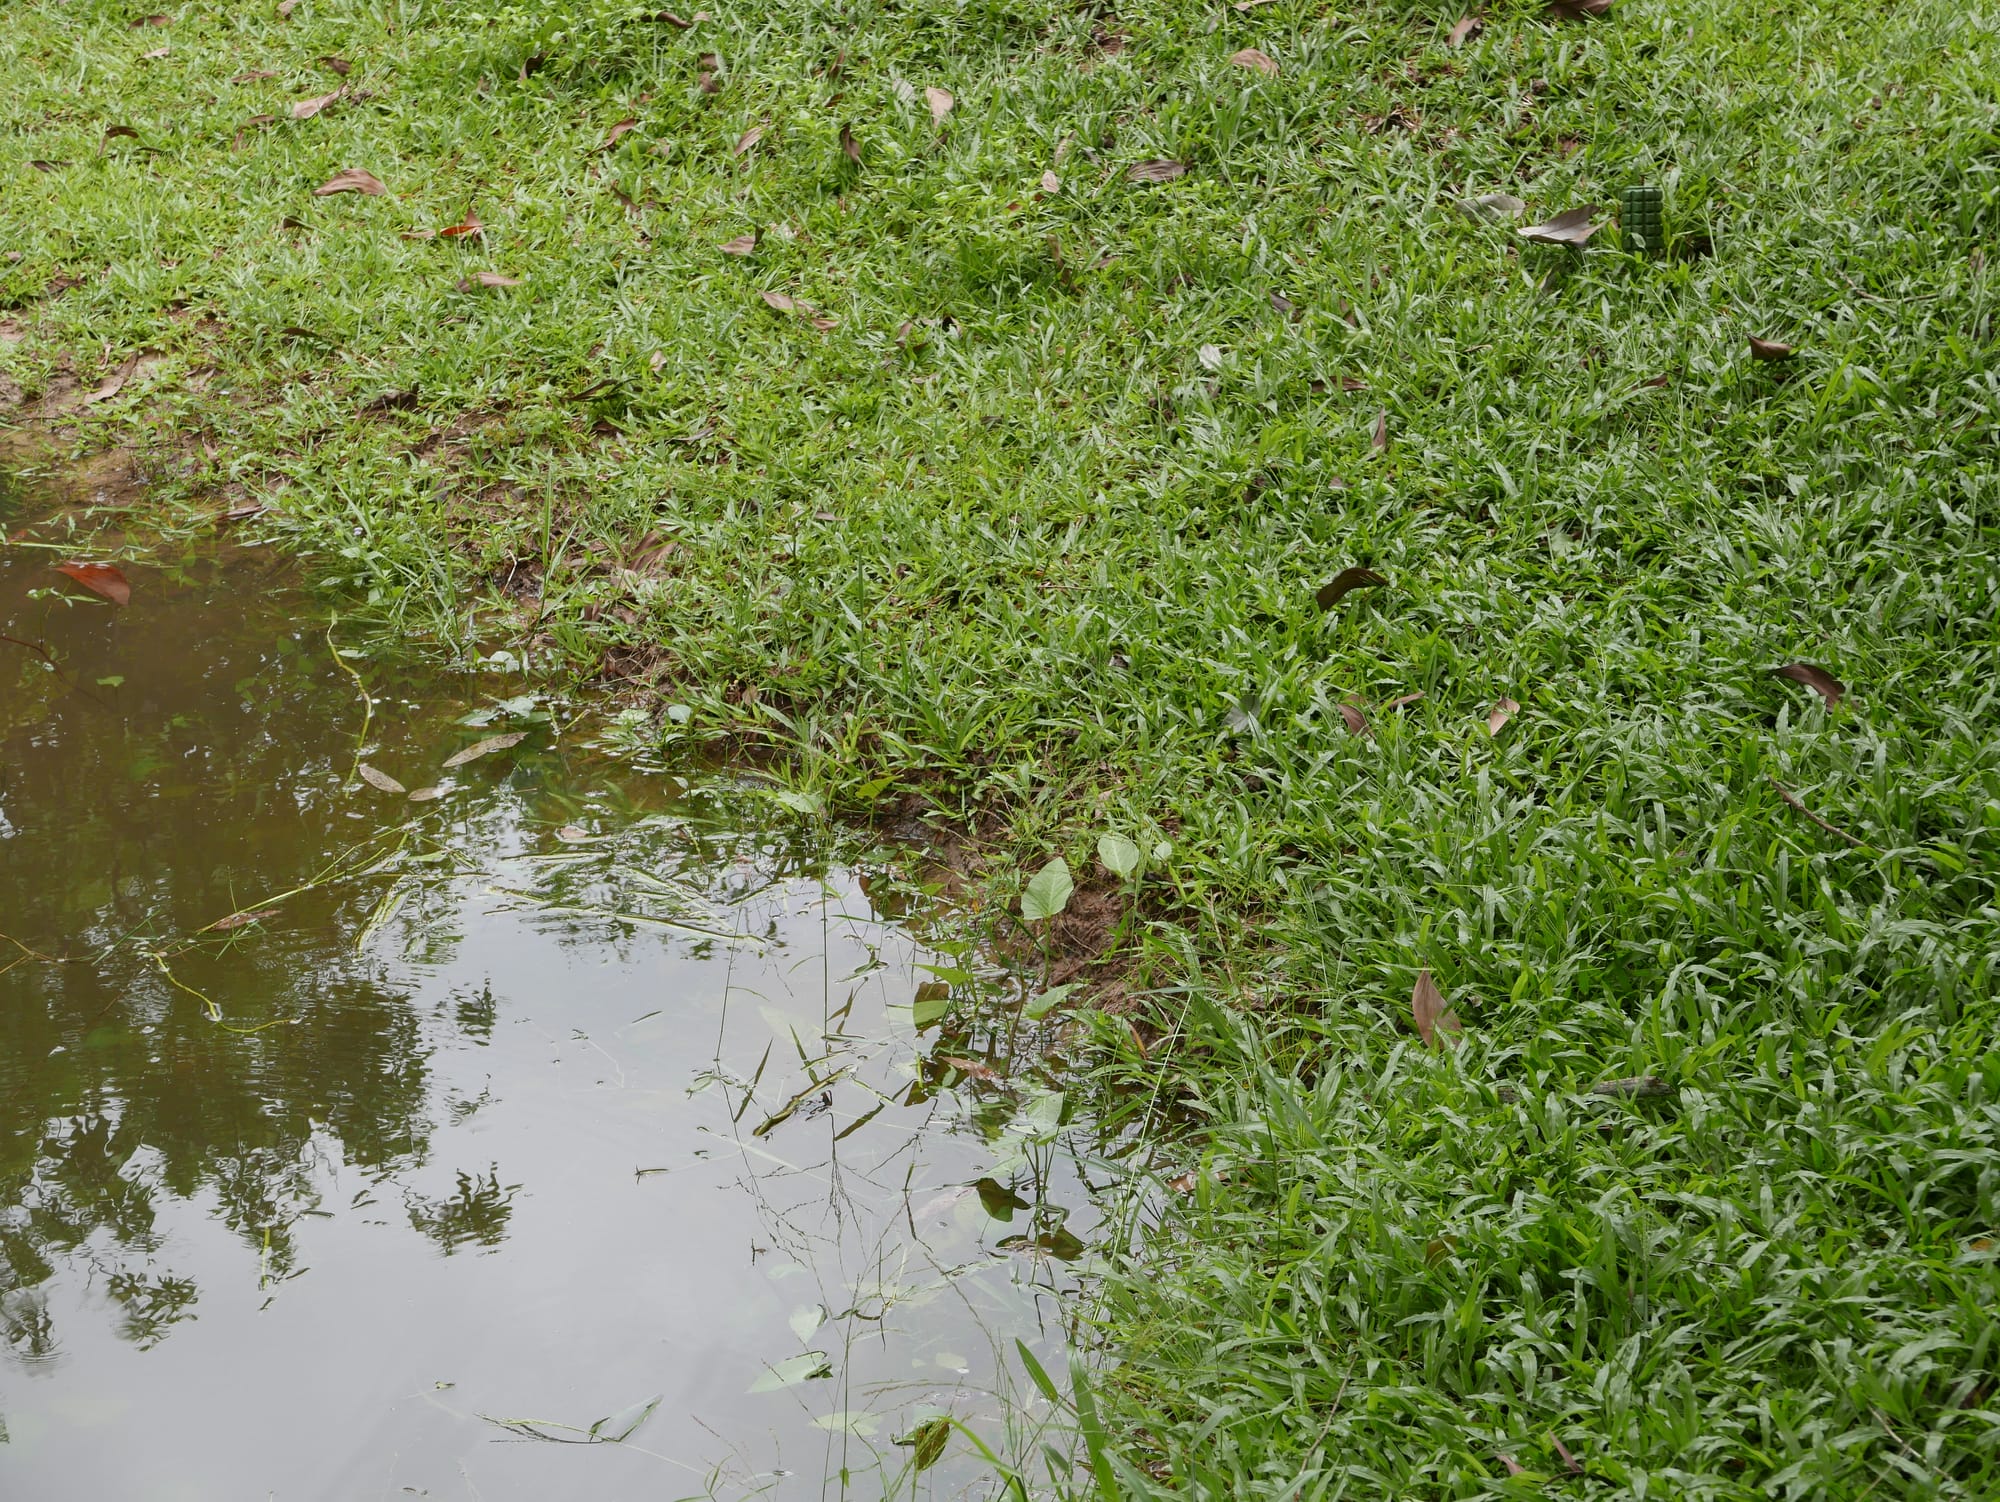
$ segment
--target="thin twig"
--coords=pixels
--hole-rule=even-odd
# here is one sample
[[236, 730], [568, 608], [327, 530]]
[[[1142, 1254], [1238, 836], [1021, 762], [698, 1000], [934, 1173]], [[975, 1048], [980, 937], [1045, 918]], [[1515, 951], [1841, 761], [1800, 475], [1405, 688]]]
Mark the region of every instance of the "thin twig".
[[1865, 842], [1838, 828], [1811, 810], [1795, 795], [1767, 774], [1767, 778], [1785, 802], [1820, 828], [1859, 849], [1869, 849]]

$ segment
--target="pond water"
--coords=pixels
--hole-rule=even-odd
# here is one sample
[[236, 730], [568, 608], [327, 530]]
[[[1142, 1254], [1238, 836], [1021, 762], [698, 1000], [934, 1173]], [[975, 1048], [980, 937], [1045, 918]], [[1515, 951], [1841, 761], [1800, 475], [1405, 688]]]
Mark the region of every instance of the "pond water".
[[[1054, 1364], [1094, 1212], [1062, 1082], [1038, 1064], [1008, 1065], [1007, 977], [966, 951], [932, 951], [889, 917], [888, 879], [830, 865], [774, 830], [798, 825], [752, 793], [640, 772], [591, 743], [592, 723], [508, 672], [450, 673], [353, 651], [273, 556], [226, 542], [179, 561], [129, 566], [131, 603], [117, 608], [58, 574], [60, 526], [25, 526], [17, 495], [1, 563], [0, 719], [0, 1495], [44, 1499], [275, 1499], [986, 1495], [992, 1482], [959, 1436], [920, 1474], [903, 1439], [948, 1412], [1000, 1447], [1004, 1416], [1033, 1412], [1013, 1340]], [[517, 731], [523, 739], [447, 769], [452, 755]], [[359, 764], [421, 794], [419, 801], [362, 779]]]

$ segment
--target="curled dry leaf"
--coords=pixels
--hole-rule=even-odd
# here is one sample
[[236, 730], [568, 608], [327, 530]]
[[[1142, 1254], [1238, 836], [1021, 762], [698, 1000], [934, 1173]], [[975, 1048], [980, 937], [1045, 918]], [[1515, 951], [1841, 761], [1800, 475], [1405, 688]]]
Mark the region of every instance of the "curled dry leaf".
[[732, 147], [731, 154], [740, 158], [754, 147], [762, 138], [766, 132], [767, 126], [760, 124], [751, 127], [743, 132]]
[[1424, 1042], [1431, 1047], [1442, 1047], [1463, 1029], [1455, 1012], [1451, 1010], [1426, 968], [1420, 971], [1413, 989], [1411, 1004], [1414, 1023]]
[[1266, 53], [1256, 48], [1245, 48], [1233, 53], [1229, 60], [1235, 66], [1257, 72], [1268, 77], [1276, 77], [1280, 71], [1279, 64]]
[[447, 238], [463, 238], [475, 236], [483, 236], [483, 225], [474, 211], [468, 210], [464, 221], [439, 231], [440, 236]]
[[475, 274], [473, 279], [478, 285], [489, 288], [504, 288], [518, 286], [523, 282], [521, 278], [490, 271], [482, 271]]
[[344, 86], [330, 93], [295, 102], [291, 109], [291, 114], [294, 119], [301, 120], [312, 118], [342, 98], [346, 92]]
[[88, 590], [115, 605], [122, 607], [130, 603], [131, 587], [129, 580], [115, 565], [98, 562], [75, 562], [56, 565], [56, 571], [68, 577]]
[[1766, 340], [1751, 335], [1748, 340], [1751, 356], [1758, 361], [1783, 361], [1792, 358], [1795, 352], [1793, 346], [1781, 342]]
[[383, 792], [397, 796], [405, 796], [408, 791], [404, 785], [391, 776], [366, 763], [359, 763], [356, 770], [363, 781]]
[[618, 122], [611, 127], [599, 150], [610, 150], [626, 134], [637, 127], [640, 122], [636, 117], [628, 117]]
[[1351, 566], [1342, 570], [1315, 594], [1315, 603], [1322, 611], [1331, 609], [1346, 595], [1356, 589], [1386, 586], [1388, 580], [1372, 570], [1359, 566]]
[[106, 127], [103, 133], [103, 139], [107, 141], [113, 139], [122, 138], [139, 139], [139, 132], [131, 126], [114, 124]]
[[1821, 695], [1829, 708], [1837, 706], [1847, 691], [1846, 686], [1838, 679], [1823, 669], [1803, 662], [1795, 662], [1775, 670], [1777, 675], [1808, 687]]
[[767, 306], [781, 313], [791, 314], [799, 312], [803, 306], [787, 294], [770, 290], [760, 290], [760, 296]]
[[485, 738], [446, 759], [442, 765], [447, 769], [455, 768], [495, 752], [512, 748], [526, 738], [526, 732], [513, 732], [506, 734]]
[[1597, 205], [1586, 205], [1559, 214], [1541, 223], [1520, 229], [1518, 233], [1524, 238], [1537, 243], [1581, 248], [1601, 226], [1591, 222], [1592, 218], [1599, 210]]
[[1059, 175], [1052, 170], [1048, 170], [1043, 173], [1040, 180], [1040, 187], [1045, 194], [1053, 196], [1061, 192], [1062, 180]]
[[1454, 48], [1462, 45], [1469, 39], [1484, 29], [1484, 22], [1480, 16], [1474, 14], [1463, 17], [1453, 26], [1448, 34], [1448, 44]]
[[1274, 291], [1269, 294], [1269, 300], [1273, 308], [1281, 314], [1289, 316], [1295, 314], [1296, 308], [1292, 301], [1280, 293]]
[[759, 237], [756, 231], [738, 236], [722, 243], [719, 248], [724, 254], [741, 257], [750, 255], [757, 249]]
[[858, 167], [861, 163], [861, 148], [850, 124], [842, 123], [839, 134], [839, 143], [842, 154], [853, 164]]
[[1380, 410], [1371, 437], [1371, 448], [1378, 453], [1386, 452], [1389, 445], [1386, 408]]
[[1351, 734], [1367, 739], [1372, 738], [1372, 730], [1363, 712], [1353, 704], [1341, 703], [1337, 708]]
[[1133, 164], [1125, 174], [1130, 181], [1142, 183], [1163, 183], [1175, 180], [1185, 175], [1188, 169], [1184, 163], [1169, 159], [1151, 159]]
[[1486, 722], [1490, 735], [1497, 736], [1502, 728], [1520, 711], [1520, 704], [1510, 697], [1501, 697], [1489, 711]]
[[935, 125], [941, 125], [946, 117], [955, 107], [955, 97], [947, 90], [935, 86], [925, 88], [923, 94]]
[[351, 192], [372, 196], [380, 196], [386, 192], [385, 184], [364, 169], [352, 168], [344, 170], [313, 190], [315, 196], [326, 196]]

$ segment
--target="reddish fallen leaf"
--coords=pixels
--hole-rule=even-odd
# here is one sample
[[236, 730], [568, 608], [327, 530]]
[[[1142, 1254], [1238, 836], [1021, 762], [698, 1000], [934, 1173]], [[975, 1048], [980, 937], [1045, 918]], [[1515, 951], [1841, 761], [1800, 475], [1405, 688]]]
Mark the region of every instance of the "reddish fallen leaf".
[[437, 233], [446, 238], [463, 238], [483, 235], [483, 225], [474, 211], [469, 210], [463, 222], [443, 229]]
[[757, 144], [765, 134], [767, 126], [760, 124], [745, 130], [732, 147], [732, 155], [740, 158]]
[[1467, 15], [1459, 20], [1448, 33], [1448, 44], [1456, 48], [1484, 29], [1483, 18], [1477, 15]]
[[1584, 1469], [1558, 1436], [1551, 1435], [1551, 1441], [1558, 1454], [1564, 1463], [1567, 1470], [1574, 1475], [1584, 1475]]
[[861, 150], [858, 140], [849, 124], [843, 123], [839, 133], [839, 144], [843, 155], [857, 167], [861, 164]]
[[404, 785], [392, 777], [369, 764], [359, 763], [356, 769], [361, 779], [379, 790], [392, 795], [403, 796], [408, 791]]
[[504, 288], [518, 286], [523, 282], [521, 278], [490, 271], [482, 271], [474, 274], [473, 280], [480, 286], [491, 288]]
[[640, 121], [635, 117], [628, 117], [618, 122], [611, 127], [599, 150], [610, 150], [626, 134], [638, 127]]
[[353, 67], [352, 63], [336, 55], [327, 55], [316, 59], [320, 64], [339, 76], [346, 77], [351, 73]]
[[1823, 669], [1803, 662], [1795, 662], [1775, 670], [1777, 675], [1808, 687], [1821, 695], [1829, 708], [1837, 706], [1847, 691], [1846, 686], [1838, 679]]
[[1665, 374], [1648, 379], [1640, 384], [1642, 388], [1662, 389], [1667, 387], [1670, 383], [1670, 377]]
[[767, 306], [778, 312], [790, 314], [799, 311], [801, 305], [787, 294], [768, 290], [760, 290], [760, 296]]
[[328, 94], [299, 101], [291, 107], [291, 114], [294, 119], [301, 120], [312, 118], [342, 98], [346, 92], [344, 86]]
[[447, 769], [455, 768], [495, 752], [512, 748], [526, 738], [526, 732], [513, 732], [483, 739], [446, 759], [442, 765]]
[[1453, 1040], [1450, 1036], [1463, 1030], [1455, 1011], [1451, 1010], [1426, 969], [1420, 971], [1414, 986], [1411, 1001], [1413, 1020], [1422, 1039], [1428, 1046], [1439, 1047]]
[[1599, 211], [1597, 205], [1586, 205], [1563, 212], [1537, 224], [1516, 231], [1523, 238], [1536, 243], [1582, 248], [1601, 226], [1591, 222], [1592, 216]]
[[1491, 708], [1487, 717], [1487, 725], [1490, 735], [1497, 736], [1502, 728], [1520, 711], [1520, 703], [1509, 697], [1502, 697]]
[[1378, 453], [1385, 453], [1389, 445], [1386, 408], [1380, 410], [1371, 437], [1371, 448]]
[[327, 196], [351, 192], [372, 196], [380, 196], [386, 192], [385, 184], [364, 169], [350, 168], [339, 172], [325, 183], [314, 189], [314, 196]]
[[1524, 1469], [1515, 1459], [1512, 1455], [1504, 1452], [1499, 1452], [1498, 1457], [1506, 1468], [1509, 1475], [1519, 1475], [1524, 1474]]
[[1419, 691], [1400, 696], [1390, 701], [1384, 706], [1388, 709], [1398, 709], [1422, 700], [1427, 696], [1423, 691]]
[[1748, 342], [1752, 358], [1761, 361], [1783, 361], [1792, 358], [1795, 352], [1794, 347], [1780, 342], [1761, 339], [1755, 336], [1749, 336]]
[[139, 139], [139, 132], [134, 128], [127, 125], [114, 124], [106, 127], [103, 133], [103, 140], [122, 138]]
[[986, 1082], [1000, 1082], [1003, 1077], [988, 1065], [974, 1060], [953, 1056], [943, 1056], [941, 1062], [973, 1078]]
[[946, 117], [955, 107], [955, 98], [948, 90], [936, 87], [927, 87], [923, 92], [928, 107], [935, 125], [941, 125]]
[[678, 30], [686, 30], [691, 28], [694, 22], [683, 18], [674, 13], [665, 10], [655, 13], [653, 19], [668, 25]]
[[131, 596], [131, 584], [121, 570], [112, 564], [97, 562], [75, 562], [56, 565], [56, 571], [68, 577], [91, 592], [119, 607], [128, 606]]
[[1356, 589], [1385, 586], [1388, 580], [1372, 570], [1361, 566], [1351, 566], [1342, 570], [1315, 594], [1315, 603], [1322, 611], [1331, 609], [1347, 594]]
[[1351, 734], [1367, 739], [1372, 739], [1372, 731], [1365, 716], [1359, 708], [1351, 704], [1341, 703], [1337, 708]]
[[1280, 71], [1279, 63], [1266, 53], [1256, 48], [1244, 48], [1231, 55], [1230, 62], [1238, 67], [1257, 72], [1268, 77], [1276, 77]]
[[1161, 159], [1152, 159], [1136, 163], [1127, 169], [1126, 177], [1133, 182], [1158, 184], [1173, 181], [1185, 175], [1188, 169], [1185, 164], [1177, 160]]
[[734, 256], [749, 256], [756, 250], [759, 242], [759, 233], [753, 232], [741, 235], [722, 243], [719, 247], [723, 253]]

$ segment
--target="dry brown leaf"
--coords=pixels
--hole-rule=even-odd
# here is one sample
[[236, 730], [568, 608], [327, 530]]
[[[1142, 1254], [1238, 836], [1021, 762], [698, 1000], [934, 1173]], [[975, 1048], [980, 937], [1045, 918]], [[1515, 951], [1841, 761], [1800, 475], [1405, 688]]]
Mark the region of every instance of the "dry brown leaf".
[[1451, 1036], [1463, 1030], [1456, 1013], [1450, 1009], [1427, 968], [1420, 970], [1412, 993], [1411, 1004], [1414, 1023], [1424, 1042], [1431, 1047], [1440, 1047], [1452, 1040]]
[[122, 607], [130, 604], [131, 586], [127, 577], [113, 564], [97, 562], [77, 562], [55, 565], [56, 571], [68, 577], [88, 590], [115, 605]]
[[[691, 28], [695, 22], [681, 17], [674, 13], [665, 10], [654, 13], [653, 19], [666, 24], [678, 30], [686, 30]], [[697, 19], [706, 19], [705, 15], [698, 14]]]
[[162, 14], [154, 14], [133, 19], [129, 24], [130, 29], [141, 29], [149, 26], [154, 27], [169, 25], [173, 19], [170, 15]]
[[495, 752], [512, 748], [526, 738], [527, 732], [512, 732], [506, 734], [485, 738], [446, 759], [442, 765], [447, 769], [455, 768]]
[[1363, 712], [1354, 705], [1343, 703], [1336, 706], [1350, 733], [1363, 738], [1372, 738], [1372, 730]]
[[861, 163], [861, 150], [858, 140], [849, 124], [843, 122], [839, 134], [839, 143], [842, 154], [853, 164], [858, 167]]
[[523, 282], [521, 278], [490, 271], [482, 271], [475, 274], [473, 279], [478, 285], [489, 288], [505, 288], [517, 286]]
[[1601, 226], [1591, 223], [1592, 216], [1599, 211], [1597, 205], [1587, 205], [1566, 211], [1541, 223], [1523, 228], [1517, 231], [1520, 236], [1536, 243], [1566, 246], [1581, 248]]
[[1058, 194], [1062, 187], [1062, 178], [1051, 169], [1043, 173], [1040, 180], [1040, 187], [1045, 194], [1052, 196]]
[[353, 67], [352, 63], [336, 55], [327, 55], [316, 59], [320, 64], [339, 76], [346, 77], [351, 73]]
[[765, 134], [767, 126], [760, 124], [745, 130], [732, 147], [732, 155], [740, 158], [757, 144]]
[[1490, 710], [1486, 721], [1489, 735], [1497, 736], [1502, 728], [1520, 711], [1520, 704], [1510, 697], [1501, 697]]
[[386, 190], [384, 184], [364, 169], [350, 168], [342, 171], [314, 190], [314, 196], [326, 196], [343, 193], [354, 192], [370, 196], [381, 196]]
[[133, 355], [111, 372], [103, 382], [83, 399], [86, 405], [92, 405], [112, 399], [123, 389], [138, 368], [141, 358]]
[[1498, 1457], [1506, 1468], [1509, 1476], [1524, 1474], [1524, 1469], [1511, 1454], [1499, 1452]]
[[1606, 14], [1611, 7], [1611, 0], [1549, 0], [1548, 13], [1557, 19], [1577, 21]]
[[136, 129], [127, 125], [112, 125], [106, 127], [103, 133], [103, 139], [108, 140], [120, 138], [140, 139], [139, 134]]
[[1400, 696], [1388, 702], [1385, 707], [1389, 709], [1397, 709], [1422, 700], [1427, 696], [1424, 691], [1419, 691]]
[[169, 46], [163, 46], [157, 49], [141, 54], [142, 60], [155, 60], [162, 59], [170, 55], [171, 50]]
[[432, 786], [411, 791], [407, 798], [411, 802], [424, 802], [433, 801], [443, 796], [447, 790], [442, 786]]
[[1185, 175], [1188, 169], [1184, 163], [1169, 159], [1151, 159], [1133, 164], [1125, 174], [1130, 181], [1142, 183], [1163, 183], [1175, 180]]
[[425, 241], [434, 239], [438, 237], [438, 230], [426, 227], [417, 228], [400, 232], [400, 238], [410, 241]]
[[1551, 1435], [1551, 1440], [1553, 1445], [1569, 1473], [1575, 1475], [1584, 1475], [1584, 1469], [1564, 1444], [1559, 1437]]
[[599, 150], [610, 150], [625, 134], [638, 127], [640, 122], [636, 117], [627, 117], [614, 124], [609, 131]]
[[1453, 26], [1448, 34], [1448, 44], [1456, 49], [1484, 29], [1483, 18], [1474, 14], [1463, 17]]
[[1315, 594], [1315, 603], [1322, 611], [1331, 609], [1346, 595], [1356, 589], [1385, 586], [1388, 580], [1372, 570], [1359, 566], [1351, 566], [1342, 570]]
[[948, 90], [934, 86], [924, 88], [923, 94], [935, 125], [941, 125], [946, 117], [955, 107], [955, 98]]
[[787, 294], [769, 290], [760, 290], [760, 296], [767, 306], [781, 313], [791, 314], [799, 312], [803, 306]]
[[1777, 675], [1808, 687], [1821, 695], [1829, 708], [1837, 706], [1847, 691], [1846, 686], [1830, 673], [1816, 666], [1801, 662], [1795, 662], [1775, 670]]
[[363, 781], [383, 792], [397, 796], [405, 796], [408, 791], [404, 785], [391, 776], [366, 763], [359, 763], [356, 769], [357, 773]]
[[1229, 60], [1235, 66], [1257, 72], [1268, 77], [1276, 77], [1280, 71], [1279, 64], [1265, 52], [1256, 48], [1245, 48], [1233, 53]]
[[1380, 410], [1371, 435], [1371, 448], [1378, 453], [1386, 452], [1389, 445], [1386, 408]]
[[483, 235], [483, 225], [474, 211], [469, 210], [463, 222], [446, 228], [438, 232], [443, 238], [464, 238]]
[[1775, 341], [1766, 340], [1750, 335], [1748, 340], [1751, 356], [1760, 361], [1783, 361], [1792, 358], [1795, 352], [1793, 346]]
[[1190, 1170], [1169, 1180], [1166, 1187], [1180, 1193], [1192, 1193], [1197, 1185], [1198, 1179], [1195, 1171]]
[[251, 70], [233, 76], [230, 81], [237, 84], [243, 84], [272, 79], [278, 77], [277, 73], [266, 70]]
[[648, 362], [649, 370], [656, 375], [667, 364], [668, 358], [664, 351], [656, 350], [649, 357]]
[[346, 92], [343, 86], [328, 94], [298, 101], [291, 107], [291, 114], [294, 119], [301, 120], [312, 118], [342, 98]]
[[759, 233], [753, 232], [741, 235], [724, 242], [719, 247], [724, 254], [735, 256], [749, 256], [756, 250], [759, 242]]
[[1003, 1078], [998, 1072], [982, 1062], [955, 1056], [942, 1056], [940, 1062], [973, 1078], [986, 1082], [999, 1083]]
[[276, 14], [280, 19], [288, 19], [300, 0], [280, 0], [275, 8]]

